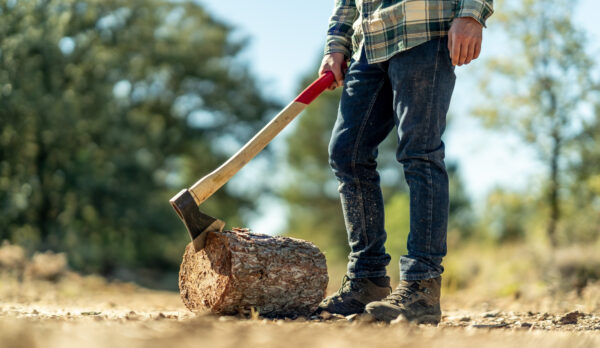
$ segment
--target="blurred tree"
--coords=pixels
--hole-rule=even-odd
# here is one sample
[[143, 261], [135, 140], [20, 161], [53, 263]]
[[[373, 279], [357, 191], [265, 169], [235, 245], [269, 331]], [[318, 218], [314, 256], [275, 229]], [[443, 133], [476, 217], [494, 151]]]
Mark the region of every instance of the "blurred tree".
[[[337, 113], [341, 92], [341, 88], [333, 92], [327, 92], [314, 101], [298, 119], [292, 133], [286, 138], [287, 144], [286, 160], [290, 171], [284, 187], [279, 190], [279, 194], [289, 208], [287, 235], [310, 240], [327, 252], [328, 261], [336, 263], [345, 262], [349, 251], [346, 232], [337, 189], [338, 183], [328, 164], [328, 145]], [[395, 257], [406, 253], [406, 240], [409, 230], [409, 219], [408, 188], [405, 182], [401, 166], [396, 160], [397, 134], [394, 130], [380, 146], [378, 164], [386, 212], [386, 228], [388, 235], [386, 246], [389, 253]], [[469, 236], [473, 228], [474, 220], [469, 199], [458, 176], [458, 166], [454, 163], [448, 163], [448, 168], [450, 179], [451, 205], [450, 229], [459, 233], [463, 236]], [[302, 81], [301, 86], [307, 86], [317, 76], [310, 74]]]
[[[72, 266], [80, 270], [110, 274], [120, 266], [175, 270], [188, 236], [167, 202], [169, 197], [218, 165], [235, 146], [238, 138], [246, 140], [272, 110], [273, 104], [263, 99], [252, 77], [236, 57], [244, 45], [231, 39], [229, 27], [214, 20], [196, 2], [156, 0], [42, 0], [38, 1], [6, 1], [0, 4], [0, 176], [0, 239], [7, 238], [35, 249], [50, 249], [68, 252]], [[236, 213], [239, 207], [252, 205], [252, 201], [222, 190], [203, 205], [203, 209], [235, 224], [240, 223]]]
[[525, 0], [521, 1], [502, 1], [498, 7], [502, 8], [495, 23], [506, 35], [511, 47], [509, 56], [499, 56], [489, 62], [487, 73], [481, 84], [486, 96], [486, 103], [475, 112], [486, 120], [488, 126], [505, 129], [518, 135], [533, 147], [547, 167], [548, 179], [544, 200], [548, 208], [547, 235], [553, 245], [557, 245], [557, 228], [561, 215], [561, 195], [565, 188], [562, 173], [571, 152], [576, 151], [582, 120], [582, 108], [589, 103], [589, 96], [595, 85], [590, 73], [594, 63], [586, 52], [587, 37], [572, 22], [572, 12], [575, 7], [573, 0], [551, 0], [547, 1]]
[[456, 235], [453, 239], [460, 240], [464, 240], [469, 239], [475, 236], [477, 219], [476, 213], [473, 210], [471, 198], [466, 190], [460, 174], [458, 163], [454, 161], [447, 161], [446, 165], [449, 178], [449, 187], [450, 199], [448, 231], [449, 236]]
[[523, 240], [527, 233], [527, 229], [532, 221], [532, 217], [535, 213], [536, 208], [534, 202], [523, 193], [515, 192], [508, 192], [501, 189], [495, 189], [488, 197], [485, 211], [480, 222], [482, 226], [495, 242], [510, 242]]
[[[569, 190], [571, 193], [569, 208], [571, 217], [570, 222], [572, 237], [575, 241], [586, 242], [586, 243], [597, 240], [600, 235], [600, 142], [597, 135], [600, 134], [600, 98], [596, 101], [594, 117], [584, 124], [583, 132], [579, 135], [580, 149], [578, 159], [571, 164], [569, 171], [571, 175], [571, 179], [569, 183]], [[600, 85], [598, 85], [596, 90], [600, 90]], [[600, 97], [600, 93], [596, 96]]]

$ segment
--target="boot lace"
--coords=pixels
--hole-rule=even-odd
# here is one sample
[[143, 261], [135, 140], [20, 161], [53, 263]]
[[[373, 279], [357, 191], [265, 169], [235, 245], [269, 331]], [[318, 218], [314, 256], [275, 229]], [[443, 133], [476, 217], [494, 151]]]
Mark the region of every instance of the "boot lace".
[[401, 282], [392, 293], [385, 298], [384, 301], [397, 305], [404, 304], [408, 302], [419, 290], [419, 284], [416, 280], [415, 282]]
[[347, 275], [344, 275], [341, 287], [340, 287], [336, 293], [336, 295], [341, 297], [344, 294], [350, 292], [352, 288], [352, 283], [350, 279]]

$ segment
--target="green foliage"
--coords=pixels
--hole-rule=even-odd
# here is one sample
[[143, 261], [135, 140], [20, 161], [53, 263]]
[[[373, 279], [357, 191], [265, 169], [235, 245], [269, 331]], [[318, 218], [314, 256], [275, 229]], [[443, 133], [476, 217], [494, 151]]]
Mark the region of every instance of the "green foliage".
[[410, 200], [407, 193], [394, 195], [385, 205], [386, 215], [385, 228], [387, 233], [386, 250], [397, 261], [399, 256], [407, 254], [407, 249], [406, 244], [408, 235], [410, 228], [409, 209], [410, 205]]
[[[222, 139], [247, 139], [273, 106], [262, 98], [252, 78], [235, 58], [243, 45], [230, 39], [230, 28], [214, 20], [197, 3], [154, 0], [88, 0], [4, 1], [0, 6], [0, 157], [0, 240], [6, 238], [34, 249], [50, 249], [68, 252], [71, 265], [80, 270], [109, 273], [120, 267], [144, 267], [173, 270], [178, 265], [187, 234], [168, 204], [169, 197], [218, 165], [230, 150], [223, 147]], [[202, 206], [207, 212], [239, 225], [236, 210], [251, 203], [222, 190]]]
[[456, 242], [469, 239], [475, 236], [476, 230], [477, 217], [472, 208], [472, 203], [470, 198], [465, 189], [464, 184], [460, 175], [458, 164], [448, 160], [446, 165], [449, 178], [449, 191], [450, 197], [449, 212], [448, 235], [448, 240]]
[[568, 216], [564, 208], [565, 202], [571, 199], [568, 189], [569, 174], [567, 170], [582, 150], [581, 125], [585, 123], [584, 110], [594, 103], [594, 97], [598, 92], [598, 85], [592, 74], [594, 67], [593, 60], [586, 52], [587, 38], [572, 20], [573, 1], [563, 0], [542, 1], [526, 0], [522, 1], [501, 1], [498, 7], [503, 14], [495, 24], [506, 35], [505, 40], [510, 43], [510, 55], [499, 56], [491, 60], [481, 85], [486, 97], [486, 104], [475, 110], [488, 126], [514, 133], [535, 150], [547, 169], [547, 178], [542, 181], [543, 193], [539, 200], [543, 206], [539, 211], [546, 214], [547, 233], [551, 243], [556, 244], [560, 237], [570, 233], [560, 221]]
[[532, 201], [527, 199], [523, 194], [508, 192], [498, 189], [489, 194], [486, 209], [486, 210], [481, 222], [495, 242], [512, 242], [524, 239], [527, 234], [528, 223], [534, 213]]
[[589, 121], [585, 123], [583, 132], [579, 136], [580, 149], [577, 160], [572, 163], [568, 169], [571, 174], [568, 187], [570, 194], [568, 203], [565, 209], [570, 228], [570, 233], [562, 238], [585, 243], [595, 240], [600, 234], [600, 143], [598, 140], [598, 134], [600, 134], [600, 104], [597, 104], [594, 113], [594, 117]]

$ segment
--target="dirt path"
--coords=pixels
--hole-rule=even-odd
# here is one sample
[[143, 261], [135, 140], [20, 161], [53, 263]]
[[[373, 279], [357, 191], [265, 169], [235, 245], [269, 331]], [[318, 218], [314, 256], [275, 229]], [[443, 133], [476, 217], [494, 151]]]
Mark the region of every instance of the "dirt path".
[[[86, 347], [204, 347], [270, 346], [291, 348], [296, 347], [340, 347], [357, 346], [390, 347], [427, 347], [441, 344], [445, 347], [462, 347], [477, 346], [496, 347], [536, 345], [558, 347], [600, 347], [600, 315], [589, 309], [591, 304], [576, 304], [577, 300], [565, 299], [559, 301], [554, 312], [539, 310], [544, 307], [542, 302], [503, 299], [496, 301], [471, 300], [468, 304], [460, 301], [466, 296], [447, 296], [443, 303], [444, 318], [438, 327], [401, 324], [387, 325], [333, 317], [327, 320], [270, 320], [194, 315], [185, 309], [176, 293], [148, 291], [129, 284], [106, 284], [102, 279], [76, 277], [56, 284], [47, 282], [17, 282], [0, 278], [0, 347]], [[559, 308], [580, 308], [569, 313]]]

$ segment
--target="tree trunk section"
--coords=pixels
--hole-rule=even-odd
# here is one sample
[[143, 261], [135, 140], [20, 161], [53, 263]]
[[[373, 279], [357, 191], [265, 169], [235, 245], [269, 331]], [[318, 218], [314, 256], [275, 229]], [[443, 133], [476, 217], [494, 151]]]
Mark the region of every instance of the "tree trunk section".
[[267, 317], [276, 317], [308, 315], [315, 311], [318, 304], [324, 297], [328, 281], [326, 261], [320, 250], [312, 243], [294, 238], [280, 237], [251, 233], [243, 229], [234, 229], [233, 231], [213, 232], [208, 234], [205, 248], [196, 253], [191, 242], [186, 248], [179, 274], [179, 285], [181, 298], [188, 309], [194, 312], [209, 312], [217, 314], [230, 314], [245, 313], [252, 308], [256, 309], [260, 315]]
[[556, 235], [557, 225], [560, 218], [560, 200], [559, 193], [560, 189], [559, 166], [559, 162], [561, 147], [561, 138], [557, 130], [555, 130], [552, 137], [553, 143], [550, 164], [550, 190], [549, 195], [550, 213], [550, 217], [547, 229], [547, 233], [552, 246], [555, 247], [558, 245], [558, 240]]

